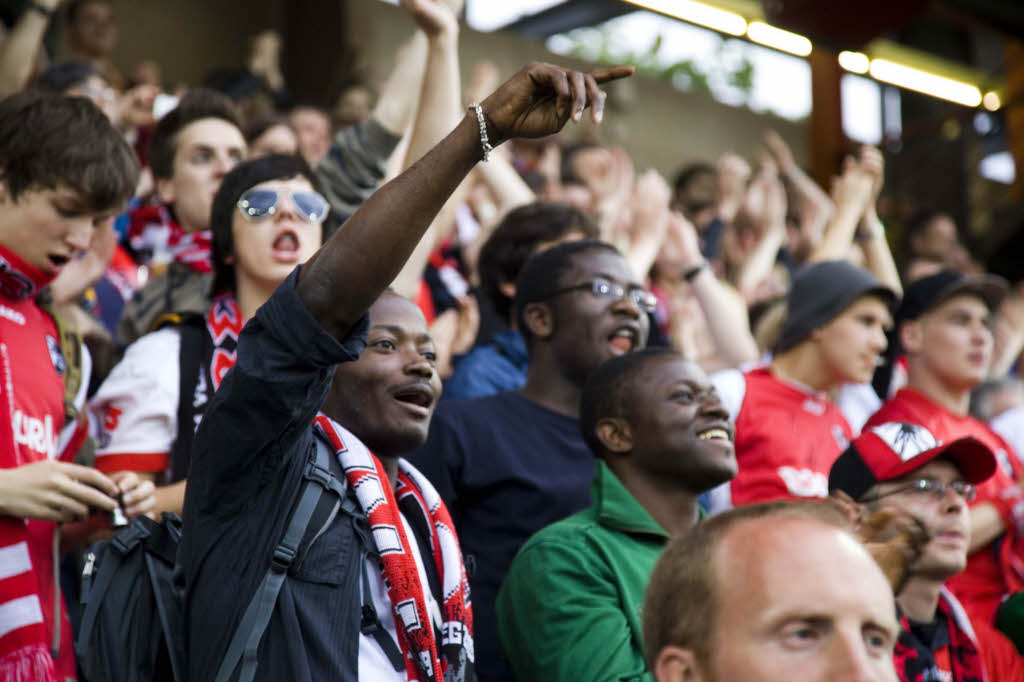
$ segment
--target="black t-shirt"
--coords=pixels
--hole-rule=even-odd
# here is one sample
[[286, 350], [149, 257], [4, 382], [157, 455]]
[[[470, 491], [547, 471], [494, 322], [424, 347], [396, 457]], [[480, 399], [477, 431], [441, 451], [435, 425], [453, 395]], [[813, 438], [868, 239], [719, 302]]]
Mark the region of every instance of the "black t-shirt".
[[408, 459], [433, 482], [451, 512], [465, 559], [471, 587], [477, 672], [482, 680], [512, 680], [511, 672], [502, 662], [497, 636], [495, 604], [498, 590], [518, 549], [533, 533], [590, 505], [589, 488], [595, 469], [594, 458], [582, 439], [578, 420], [549, 410], [512, 391], [484, 398], [441, 402], [435, 412], [427, 442]]

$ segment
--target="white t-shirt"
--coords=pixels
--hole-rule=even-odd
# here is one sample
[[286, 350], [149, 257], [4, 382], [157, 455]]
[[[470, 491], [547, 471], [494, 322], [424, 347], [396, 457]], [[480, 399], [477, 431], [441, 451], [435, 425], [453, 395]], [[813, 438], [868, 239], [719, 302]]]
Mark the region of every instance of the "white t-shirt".
[[93, 434], [97, 438], [96, 468], [102, 471], [132, 470], [139, 471], [163, 471], [166, 467], [168, 454], [177, 436], [177, 420], [180, 384], [179, 380], [180, 332], [177, 328], [167, 327], [145, 335], [129, 346], [123, 358], [113, 369], [89, 404], [94, 429]]

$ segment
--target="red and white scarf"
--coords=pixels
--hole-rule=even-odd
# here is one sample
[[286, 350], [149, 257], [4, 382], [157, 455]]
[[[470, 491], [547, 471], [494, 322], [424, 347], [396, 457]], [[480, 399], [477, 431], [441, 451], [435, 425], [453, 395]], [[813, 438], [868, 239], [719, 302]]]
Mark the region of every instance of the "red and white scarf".
[[[393, 609], [399, 646], [405, 658], [407, 678], [413, 682], [460, 682], [472, 678], [473, 662], [472, 616], [468, 583], [453, 523], [447, 509], [437, 492], [425, 477], [403, 459], [398, 460], [399, 469], [396, 490], [392, 490], [385, 468], [360, 440], [341, 426], [321, 414], [314, 419], [314, 426], [324, 434], [335, 449], [340, 463], [363, 511], [367, 514], [382, 566], [382, 572]], [[436, 568], [442, 584], [443, 600], [441, 612], [443, 622], [440, 633], [436, 633], [431, 620], [413, 552], [414, 548], [404, 529], [397, 500], [407, 498], [415, 502], [430, 530], [430, 543]]]
[[[954, 680], [958, 682], [987, 682], [976, 634], [964, 609], [944, 587], [940, 594], [937, 610], [946, 624], [949, 642], [947, 647]], [[894, 650], [894, 662], [899, 680], [907, 682], [926, 682], [935, 679], [934, 652], [920, 650], [910, 632], [910, 625], [906, 616], [900, 615], [902, 631]]]
[[166, 207], [162, 205], [138, 207], [129, 213], [128, 243], [134, 253], [141, 258], [143, 264], [162, 265], [172, 260], [184, 264], [198, 273], [208, 273], [212, 271], [212, 232], [208, 230], [199, 232], [187, 232], [175, 221]]

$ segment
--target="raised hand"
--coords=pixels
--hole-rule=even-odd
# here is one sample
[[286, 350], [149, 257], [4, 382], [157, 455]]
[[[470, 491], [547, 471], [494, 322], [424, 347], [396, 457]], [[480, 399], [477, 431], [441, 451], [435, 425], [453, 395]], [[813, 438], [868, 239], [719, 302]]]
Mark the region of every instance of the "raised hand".
[[558, 132], [571, 119], [575, 122], [581, 121], [584, 109], [591, 106], [593, 122], [601, 123], [606, 95], [598, 86], [604, 83], [630, 76], [635, 71], [630, 65], [596, 69], [586, 74], [543, 63], [534, 62], [529, 64], [481, 103], [489, 127], [488, 131], [491, 142], [495, 145], [514, 137], [541, 137]]
[[429, 37], [433, 37], [441, 35], [456, 35], [458, 31], [457, 9], [453, 8], [451, 4], [459, 4], [440, 0], [400, 0], [401, 5], [411, 16], [421, 30]]

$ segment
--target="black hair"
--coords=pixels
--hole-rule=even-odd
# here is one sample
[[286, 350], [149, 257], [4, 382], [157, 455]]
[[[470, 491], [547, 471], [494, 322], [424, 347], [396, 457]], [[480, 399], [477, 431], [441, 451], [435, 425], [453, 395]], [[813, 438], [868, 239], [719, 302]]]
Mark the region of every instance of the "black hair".
[[66, 10], [66, 17], [69, 24], [75, 23], [82, 7], [89, 4], [99, 4], [112, 5], [111, 0], [70, 0], [67, 5]]
[[629, 416], [629, 407], [636, 402], [635, 382], [642, 380], [641, 371], [648, 362], [668, 358], [686, 360], [680, 352], [670, 347], [654, 347], [639, 350], [616, 357], [601, 364], [588, 375], [581, 393], [580, 410], [580, 425], [583, 438], [590, 449], [596, 456], [602, 456], [605, 448], [596, 434], [596, 426], [601, 419]]
[[256, 116], [247, 122], [246, 126], [243, 132], [247, 144], [251, 144], [263, 134], [275, 126], [282, 125], [290, 128], [290, 124], [285, 117], [279, 114], [274, 113]]
[[599, 233], [597, 226], [587, 215], [570, 205], [553, 202], [536, 202], [512, 210], [504, 218], [481, 248], [477, 267], [480, 279], [480, 288], [502, 320], [508, 320], [511, 313], [513, 300], [505, 295], [500, 288], [502, 284], [515, 282], [522, 268], [540, 243], [554, 241], [573, 231], [581, 232], [585, 238], [596, 239]]
[[150, 141], [148, 156], [153, 175], [158, 179], [170, 179], [173, 175], [178, 133], [188, 125], [199, 120], [211, 118], [220, 119], [233, 125], [241, 131], [242, 125], [238, 114], [231, 100], [221, 93], [206, 88], [196, 88], [188, 92], [180, 101], [178, 106], [161, 118], [154, 130]]
[[106, 81], [106, 76], [94, 63], [84, 60], [68, 60], [51, 64], [33, 81], [31, 88], [42, 91], [63, 94], [74, 87], [84, 84], [90, 77], [97, 76]]
[[591, 149], [599, 147], [596, 143], [588, 141], [575, 141], [564, 146], [561, 153], [560, 176], [561, 184], [584, 184], [583, 180], [578, 176], [575, 167], [575, 160], [577, 155], [582, 152]]
[[235, 267], [228, 262], [233, 253], [233, 218], [238, 200], [245, 191], [258, 184], [272, 180], [286, 180], [298, 177], [306, 179], [316, 191], [320, 191], [318, 182], [313, 172], [301, 157], [273, 154], [242, 162], [226, 174], [214, 198], [211, 209], [212, 255], [214, 278], [211, 293], [215, 295], [235, 289]]
[[[915, 238], [926, 233], [935, 219], [948, 214], [934, 208], [924, 208], [917, 211], [908, 219], [903, 227], [900, 243], [900, 252], [905, 265], [920, 255], [913, 251], [913, 242]], [[959, 235], [959, 227], [956, 231]]]
[[706, 174], [715, 174], [716, 170], [710, 163], [699, 161], [684, 165], [677, 173], [673, 185], [673, 194], [677, 195], [699, 176]]
[[118, 210], [133, 196], [141, 168], [133, 151], [99, 108], [87, 99], [66, 97], [58, 94], [30, 90], [17, 93], [0, 101], [0, 167], [11, 199], [17, 200], [20, 193], [33, 188], [50, 189], [66, 186], [76, 192], [88, 213]]
[[523, 319], [523, 311], [527, 304], [546, 300], [560, 287], [563, 276], [573, 266], [573, 260], [576, 255], [588, 251], [603, 250], [622, 255], [613, 245], [593, 239], [561, 243], [526, 260], [516, 280], [516, 293], [514, 301], [514, 308], [517, 325], [529, 348], [533, 337]]

